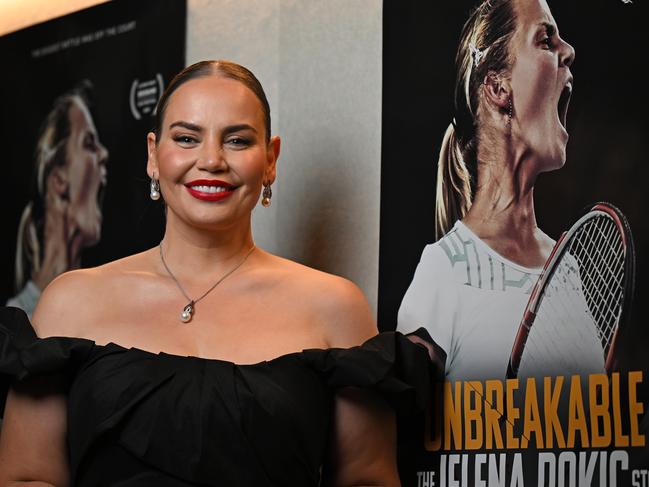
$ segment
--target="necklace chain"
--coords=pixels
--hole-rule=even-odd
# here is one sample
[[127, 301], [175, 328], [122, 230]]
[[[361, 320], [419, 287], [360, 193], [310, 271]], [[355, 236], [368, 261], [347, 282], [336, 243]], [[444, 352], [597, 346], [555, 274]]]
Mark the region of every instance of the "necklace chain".
[[213, 290], [225, 279], [239, 268], [248, 258], [255, 249], [254, 245], [249, 249], [244, 257], [231, 269], [222, 276], [205, 292], [198, 299], [192, 299], [186, 292], [167, 264], [164, 258], [162, 246], [162, 242], [160, 242], [159, 249], [161, 261], [165, 269], [183, 295], [189, 302], [183, 309], [181, 316], [181, 321], [186, 322], [191, 321], [194, 311], [195, 304], [204, 298]]

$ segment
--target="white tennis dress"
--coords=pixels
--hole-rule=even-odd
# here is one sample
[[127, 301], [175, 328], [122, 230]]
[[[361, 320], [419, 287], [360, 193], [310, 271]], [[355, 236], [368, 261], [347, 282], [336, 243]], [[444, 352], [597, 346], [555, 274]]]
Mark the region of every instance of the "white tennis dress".
[[[441, 240], [425, 247], [411, 284], [404, 297], [399, 310], [397, 330], [407, 334], [423, 325], [437, 344], [447, 352], [446, 380], [473, 380], [504, 379], [512, 347], [521, 318], [533, 287], [542, 268], [527, 268], [510, 261], [494, 251], [459, 220]], [[584, 312], [585, 303], [579, 285], [573, 288], [573, 310], [579, 310], [576, 314], [585, 317], [572, 331], [566, 326], [567, 334], [560, 337], [559, 343], [587, 342], [578, 356], [572, 355], [579, 369], [597, 372], [603, 371], [603, 352], [591, 328], [593, 323]], [[536, 362], [532, 367], [525, 370], [522, 362], [519, 375], [568, 375], [576, 372], [573, 365], [557, 362], [556, 357], [566, 352], [541, 338], [540, 343], [555, 351], [544, 356], [543, 363]], [[590, 333], [576, 335], [575, 330], [589, 328]]]

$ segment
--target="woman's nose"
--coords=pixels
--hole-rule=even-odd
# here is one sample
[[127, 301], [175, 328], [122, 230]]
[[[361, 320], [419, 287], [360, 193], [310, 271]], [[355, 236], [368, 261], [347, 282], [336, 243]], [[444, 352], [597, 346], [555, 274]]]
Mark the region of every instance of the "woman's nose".
[[575, 50], [572, 45], [560, 38], [560, 65], [563, 66], [570, 67], [574, 61], [575, 57]]
[[199, 169], [203, 169], [211, 172], [220, 171], [226, 168], [227, 164], [223, 148], [221, 144], [216, 142], [210, 142], [206, 141], [201, 148], [196, 164]]
[[100, 142], [97, 143], [97, 148], [98, 156], [100, 164], [105, 165], [108, 159], [109, 153], [105, 146]]

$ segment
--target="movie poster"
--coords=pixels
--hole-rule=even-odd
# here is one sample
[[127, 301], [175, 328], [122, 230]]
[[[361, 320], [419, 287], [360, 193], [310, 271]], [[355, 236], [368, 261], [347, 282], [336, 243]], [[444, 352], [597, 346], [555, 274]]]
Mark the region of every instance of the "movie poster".
[[0, 303], [21, 307], [31, 314], [42, 289], [60, 273], [78, 267], [95, 266], [150, 247], [160, 240], [163, 229], [163, 209], [149, 200], [146, 167], [146, 133], [153, 127], [152, 115], [159, 96], [171, 77], [185, 65], [186, 0], [115, 0], [0, 37], [0, 52], [3, 62], [0, 90], [3, 95], [0, 129], [6, 187], [1, 196], [3, 229], [0, 256]]
[[[413, 432], [401, 432], [399, 455], [403, 486], [649, 486], [649, 359], [649, 331], [641, 311], [648, 287], [649, 222], [642, 214], [649, 207], [646, 110], [649, 96], [640, 72], [649, 40], [646, 3], [633, 0], [481, 2], [477, 1], [427, 2], [384, 2], [384, 67], [379, 315], [380, 328], [408, 332], [422, 326], [445, 353], [445, 365], [428, 411]], [[557, 286], [544, 295], [545, 306], [564, 299], [549, 316], [536, 315], [515, 374], [508, 372], [524, 312], [542, 271], [545, 258], [560, 235], [597, 202], [609, 202], [627, 218], [635, 246], [635, 279], [620, 291], [601, 290], [596, 296], [587, 294], [589, 264], [603, 245], [593, 236], [583, 259], [570, 249], [557, 273]], [[462, 154], [483, 164], [465, 172], [474, 185], [478, 174], [484, 178], [468, 192], [478, 208], [459, 224], [451, 220], [439, 236], [435, 232], [437, 171], [440, 151], [453, 155], [453, 136], [462, 141]], [[522, 220], [498, 218], [503, 215], [523, 215], [517, 209], [525, 209], [544, 235], [524, 246], [513, 236]], [[611, 300], [621, 301], [623, 313], [601, 321], [596, 314]], [[478, 73], [478, 79], [465, 76], [456, 84], [455, 56], [461, 45], [462, 73]], [[463, 179], [450, 170], [444, 175], [446, 187], [463, 188]], [[483, 63], [498, 63], [516, 70], [510, 79]], [[478, 25], [461, 41], [461, 32], [471, 16]], [[533, 335], [545, 326], [548, 335], [539, 342]], [[514, 32], [505, 48], [499, 38], [507, 32]], [[538, 344], [538, 362], [531, 361], [533, 344]], [[514, 5], [513, 15], [501, 7], [504, 3]], [[501, 222], [496, 229], [482, 222]]]

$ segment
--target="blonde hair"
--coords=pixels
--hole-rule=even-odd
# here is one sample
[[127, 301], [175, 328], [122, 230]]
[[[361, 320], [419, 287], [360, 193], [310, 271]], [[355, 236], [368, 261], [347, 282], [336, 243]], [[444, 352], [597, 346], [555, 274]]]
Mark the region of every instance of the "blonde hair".
[[456, 54], [455, 115], [444, 136], [438, 162], [435, 226], [437, 239], [449, 231], [455, 221], [464, 217], [470, 208], [477, 183], [477, 150], [480, 139], [480, 87], [488, 73], [493, 72], [500, 73], [509, 72], [513, 61], [509, 51], [509, 43], [514, 32], [516, 19], [511, 0], [485, 0], [473, 10], [463, 28], [458, 49]]

